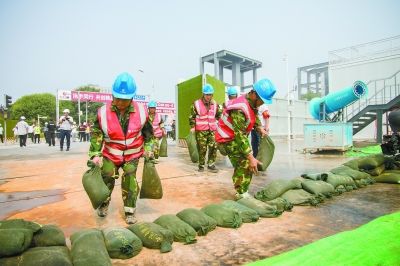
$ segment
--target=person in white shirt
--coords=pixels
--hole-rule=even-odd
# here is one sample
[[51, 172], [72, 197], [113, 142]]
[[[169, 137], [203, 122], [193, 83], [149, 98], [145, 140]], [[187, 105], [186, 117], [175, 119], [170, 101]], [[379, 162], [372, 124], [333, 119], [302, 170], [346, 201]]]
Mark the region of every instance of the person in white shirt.
[[17, 142], [19, 137], [18, 133], [18, 129], [16, 125], [13, 129], [14, 137], [14, 141]]
[[34, 124], [30, 125], [28, 125], [28, 136], [31, 140], [32, 144], [34, 140]]
[[26, 143], [28, 131], [28, 128], [29, 126], [25, 121], [26, 118], [23, 116], [21, 116], [19, 121], [16, 126], [18, 129], [18, 133], [20, 142], [20, 146], [21, 148], [25, 148], [26, 147]]
[[73, 125], [71, 127], [71, 135], [74, 143], [75, 141], [76, 143], [76, 140], [78, 136], [77, 128], [76, 123], [77, 122], [73, 122]]
[[[270, 115], [268, 110], [268, 106], [266, 104], [262, 104], [262, 105], [258, 107], [258, 116], [264, 130], [269, 134], [269, 121]], [[251, 144], [253, 152], [253, 156], [255, 157], [257, 156], [260, 143], [260, 134], [256, 131], [253, 129], [251, 132]]]
[[64, 139], [66, 138], [67, 142], [67, 147], [66, 151], [69, 151], [70, 149], [71, 125], [72, 127], [73, 122], [73, 118], [70, 116], [69, 115], [69, 109], [65, 109], [63, 112], [63, 116], [61, 116], [59, 120], [59, 124], [60, 128], [59, 127], [60, 133], [60, 151], [64, 151], [63, 150]]

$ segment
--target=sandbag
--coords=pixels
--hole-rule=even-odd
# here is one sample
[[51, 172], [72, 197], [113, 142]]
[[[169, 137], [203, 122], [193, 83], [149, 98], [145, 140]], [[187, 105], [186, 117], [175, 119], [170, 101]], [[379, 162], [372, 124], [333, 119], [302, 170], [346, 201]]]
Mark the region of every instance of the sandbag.
[[231, 200], [226, 200], [220, 203], [220, 204], [228, 208], [237, 212], [241, 215], [243, 224], [244, 223], [253, 223], [258, 221], [260, 217], [260, 216], [256, 211], [241, 204]]
[[[0, 258], [0, 265], [5, 266], [60, 266], [73, 266], [69, 250], [67, 246], [52, 246], [50, 247], [38, 247], [30, 248], [24, 252], [20, 255], [11, 257]], [[91, 263], [85, 265], [94, 265], [96, 264], [89, 264]], [[102, 265], [101, 263], [96, 265]]]
[[356, 158], [358, 159], [353, 159], [347, 162], [342, 164], [342, 166], [346, 166], [354, 170], [358, 170], [359, 160], [361, 159]]
[[381, 154], [373, 154], [359, 159], [358, 166], [359, 169], [363, 169], [370, 170], [375, 168], [379, 166], [380, 165], [385, 163], [385, 155]]
[[367, 173], [355, 170], [352, 169], [346, 166], [341, 166], [330, 170], [333, 174], [346, 175], [356, 180], [364, 179], [371, 176]]
[[336, 192], [335, 191], [334, 187], [330, 184], [326, 182], [322, 181], [317, 181], [309, 180], [302, 183], [302, 186], [304, 190], [312, 194], [321, 194], [325, 196], [326, 197], [330, 198], [332, 197], [332, 193]]
[[316, 181], [323, 180], [321, 181], [326, 181], [326, 180], [328, 176], [329, 175], [325, 172], [321, 173], [315, 173], [307, 174], [303, 174], [300, 176], [306, 179], [310, 179]]
[[400, 171], [392, 170], [385, 170], [381, 175], [377, 176], [374, 177], [375, 181], [381, 183], [388, 183], [397, 184], [400, 180], [400, 173], [395, 173]]
[[354, 180], [357, 187], [360, 188], [365, 188], [368, 184], [368, 183], [365, 179], [362, 179], [358, 180]]
[[261, 217], [268, 218], [272, 218], [277, 217], [281, 215], [283, 211], [278, 211], [276, 206], [270, 205], [254, 198], [243, 198], [239, 200], [236, 202], [251, 209], [256, 211]]
[[185, 139], [187, 143], [188, 148], [190, 157], [192, 162], [195, 163], [197, 163], [199, 160], [199, 156], [197, 148], [197, 144], [196, 139], [194, 134], [190, 133], [189, 134], [189, 135], [185, 137]]
[[325, 182], [329, 183], [330, 184], [335, 188], [336, 188], [341, 185], [346, 186], [350, 186], [356, 189], [356, 186], [353, 179], [349, 176], [345, 175], [341, 175], [330, 173], [329, 172], [327, 180]]
[[75, 232], [70, 236], [71, 244], [71, 258], [74, 266], [111, 266], [112, 264], [105, 245], [103, 233], [100, 230], [93, 228], [89, 229], [86, 229]]
[[193, 208], [188, 208], [183, 210], [176, 214], [176, 216], [180, 218], [183, 221], [193, 227], [199, 236], [204, 236], [208, 234], [208, 232], [209, 232], [215, 229], [217, 225], [217, 222], [212, 218], [201, 211]]
[[42, 225], [39, 224], [35, 222], [30, 221], [26, 221], [23, 219], [11, 219], [9, 220], [4, 220], [0, 221], [0, 229], [18, 228], [23, 229], [29, 229], [33, 231], [34, 233], [38, 231], [42, 228]]
[[161, 253], [165, 253], [172, 250], [172, 245], [174, 237], [173, 233], [169, 230], [164, 228], [157, 224], [149, 222], [139, 222], [135, 224], [128, 226], [127, 229], [131, 230], [134, 234], [140, 238], [143, 244], [143, 246], [152, 249], [160, 249]]
[[167, 140], [166, 136], [163, 136], [161, 142], [159, 152], [159, 156], [162, 157], [168, 157], [167, 151], [168, 143], [167, 145]]
[[291, 189], [284, 193], [281, 197], [289, 202], [293, 205], [302, 206], [309, 206], [309, 205], [313, 206], [317, 206], [319, 202], [316, 197], [309, 193], [303, 189]]
[[261, 190], [257, 192], [254, 196], [255, 198], [264, 202], [267, 201], [272, 200], [276, 198], [281, 196], [282, 194], [291, 189], [295, 188], [295, 185], [290, 181], [281, 179], [279, 180], [275, 180], [273, 181]]
[[257, 166], [259, 171], [265, 171], [268, 167], [272, 161], [274, 155], [275, 147], [275, 146], [272, 140], [268, 135], [264, 135], [264, 137], [260, 139], [260, 144], [258, 152], [256, 159], [260, 161], [263, 164]]
[[82, 183], [85, 190], [91, 202], [93, 208], [96, 209], [109, 197], [110, 193], [109, 189], [104, 182], [101, 173], [101, 169], [99, 165], [88, 160], [86, 165], [91, 168], [85, 172], [82, 178]]
[[294, 178], [288, 181], [290, 181], [296, 186], [292, 189], [302, 189], [301, 183], [305, 181], [306, 181], [306, 179], [302, 177], [298, 177]]
[[237, 228], [241, 227], [243, 223], [241, 215], [237, 212], [221, 205], [219, 204], [209, 204], [202, 208], [201, 211], [205, 213], [207, 215], [211, 217], [216, 221], [217, 221], [217, 226], [228, 228]]
[[166, 214], [159, 217], [155, 220], [152, 222], [159, 225], [164, 228], [169, 230], [173, 233], [174, 239], [174, 241], [178, 242], [182, 242], [185, 244], [189, 244], [196, 243], [198, 239], [195, 239], [196, 233], [195, 229], [188, 224], [183, 221], [178, 217], [172, 214]]
[[40, 230], [35, 233], [34, 234], [31, 242], [30, 247], [37, 247], [56, 246], [64, 246], [66, 245], [66, 241], [64, 232], [58, 227], [54, 225], [43, 225], [41, 230]]
[[129, 229], [118, 226], [110, 226], [102, 229], [103, 236], [105, 241], [105, 245], [110, 258], [117, 259], [126, 259], [131, 258], [137, 255], [141, 251], [143, 246], [141, 240], [131, 231]]
[[219, 143], [216, 143], [217, 148], [221, 154], [221, 155], [226, 156], [227, 156], [227, 153], [223, 145]]
[[372, 176], [377, 176], [381, 174], [385, 169], [385, 164], [381, 164], [381, 165], [371, 170], [368, 170], [368, 173]]
[[13, 256], [18, 255], [25, 251], [29, 246], [33, 236], [33, 231], [29, 229], [13, 228], [9, 228], [7, 229], [0, 229], [0, 257]]
[[156, 199], [160, 199], [163, 197], [163, 193], [161, 181], [157, 171], [154, 165], [154, 161], [153, 159], [148, 157], [149, 156], [145, 156], [144, 159], [144, 164], [142, 178], [142, 184], [140, 192], [140, 198]]
[[288, 211], [291, 212], [293, 208], [293, 205], [288, 201], [287, 200], [280, 197], [277, 198], [272, 200], [266, 201], [263, 202], [269, 205], [271, 205], [276, 207], [278, 212]]

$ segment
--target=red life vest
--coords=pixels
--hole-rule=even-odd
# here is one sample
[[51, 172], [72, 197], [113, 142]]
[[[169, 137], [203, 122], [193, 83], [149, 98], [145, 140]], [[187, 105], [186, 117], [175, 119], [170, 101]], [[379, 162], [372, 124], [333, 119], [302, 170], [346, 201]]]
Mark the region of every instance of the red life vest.
[[135, 111], [130, 113], [129, 123], [127, 131], [125, 135], [115, 112], [111, 110], [111, 103], [103, 106], [98, 110], [98, 117], [100, 128], [102, 129], [104, 136], [104, 146], [102, 151], [103, 155], [108, 158], [117, 165], [121, 165], [123, 163], [142, 156], [144, 150], [143, 147], [144, 140], [141, 132], [144, 125], [148, 118], [147, 109], [141, 104], [132, 101]]
[[155, 112], [154, 117], [152, 124], [154, 133], [154, 136], [158, 138], [163, 136], [163, 132], [159, 125], [159, 124], [161, 120], [161, 115], [158, 113], [156, 113]]
[[210, 108], [207, 112], [207, 110], [201, 98], [200, 100], [195, 101], [194, 104], [197, 114], [195, 120], [196, 124], [195, 125], [195, 130], [198, 131], [203, 131], [208, 130], [215, 131], [216, 129], [216, 121], [215, 117], [217, 110], [217, 104], [215, 100], [211, 100], [210, 104]]
[[229, 114], [229, 110], [241, 110], [244, 112], [246, 119], [246, 126], [247, 124], [246, 132], [250, 132], [254, 126], [256, 119], [253, 109], [250, 105], [246, 98], [246, 95], [243, 95], [231, 101], [227, 106], [222, 115], [222, 116], [218, 122], [217, 130], [215, 136], [216, 141], [219, 143], [223, 143], [231, 141], [235, 138], [234, 136], [234, 132], [232, 124], [232, 120]]

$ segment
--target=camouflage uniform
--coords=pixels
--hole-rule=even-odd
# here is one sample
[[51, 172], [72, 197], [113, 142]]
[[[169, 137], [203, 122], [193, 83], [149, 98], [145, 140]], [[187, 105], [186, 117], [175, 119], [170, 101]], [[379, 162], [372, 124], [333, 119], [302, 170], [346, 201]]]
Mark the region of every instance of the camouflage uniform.
[[[103, 156], [102, 175], [104, 182], [110, 190], [110, 198], [116, 181], [114, 180], [119, 178], [119, 168], [123, 168], [122, 183], [121, 181], [122, 196], [124, 207], [124, 211], [132, 213], [132, 209], [136, 207], [136, 203], [139, 191], [140, 190], [136, 179], [136, 174], [139, 158], [135, 158], [128, 162], [124, 162], [123, 164], [119, 165], [114, 164], [109, 158]], [[102, 129], [100, 128], [98, 119], [96, 119], [92, 127], [92, 131], [90, 141], [91, 143], [89, 153], [90, 158], [97, 156], [102, 156], [102, 149], [104, 141], [104, 137]], [[154, 143], [153, 128], [150, 122], [148, 120], [142, 129], [142, 135], [144, 138], [144, 149], [151, 152], [154, 148]], [[121, 115], [115, 105], [112, 103], [111, 110], [115, 112], [119, 119], [122, 128], [125, 133], [128, 128], [130, 112], [136, 112], [132, 104], [130, 105], [124, 115]]]
[[[159, 143], [162, 137], [156, 138], [158, 137], [154, 137], [154, 158], [157, 159], [159, 158]], [[149, 121], [151, 125], [153, 125], [153, 121], [156, 114], [153, 115], [149, 114]], [[164, 128], [164, 122], [161, 117], [161, 120], [159, 124], [160, 129]]]
[[[247, 125], [246, 124], [246, 119], [243, 111], [239, 110], [231, 110], [229, 114], [232, 120], [232, 127], [233, 125], [235, 139], [229, 142], [224, 143], [220, 143], [225, 150], [231, 162], [234, 167], [234, 173], [232, 177], [235, 189], [238, 194], [242, 194], [248, 191], [252, 178], [252, 174], [249, 168], [249, 161], [246, 156], [253, 152], [252, 151], [251, 146], [248, 139], [248, 132], [246, 132]], [[255, 128], [261, 127], [261, 123], [257, 115], [257, 109], [255, 108], [247, 95], [246, 97], [255, 114], [256, 120], [254, 127]]]
[[[196, 136], [197, 148], [199, 155], [199, 166], [205, 166], [205, 158], [207, 151], [208, 146], [208, 161], [207, 163], [210, 167], [216, 160], [217, 153], [217, 149], [215, 139], [215, 131], [206, 130], [204, 131], [196, 131]], [[196, 121], [196, 117], [198, 114], [194, 105], [194, 103], [191, 107], [189, 122], [191, 128], [195, 128]], [[222, 112], [217, 102], [217, 109], [215, 117], [217, 122], [221, 116]], [[210, 103], [206, 103], [203, 99], [203, 103], [208, 111], [210, 107]]]

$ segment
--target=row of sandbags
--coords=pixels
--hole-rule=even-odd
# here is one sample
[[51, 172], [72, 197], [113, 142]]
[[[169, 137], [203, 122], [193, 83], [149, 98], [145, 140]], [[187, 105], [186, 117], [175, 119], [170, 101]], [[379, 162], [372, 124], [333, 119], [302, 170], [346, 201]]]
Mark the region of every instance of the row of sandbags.
[[12, 219], [8, 220], [0, 221], [0, 265], [8, 266], [9, 265], [22, 265], [45, 266], [56, 265], [67, 266], [72, 265], [69, 249], [66, 245], [65, 235], [61, 229], [53, 225], [43, 225], [30, 221], [26, 221], [22, 219]]

